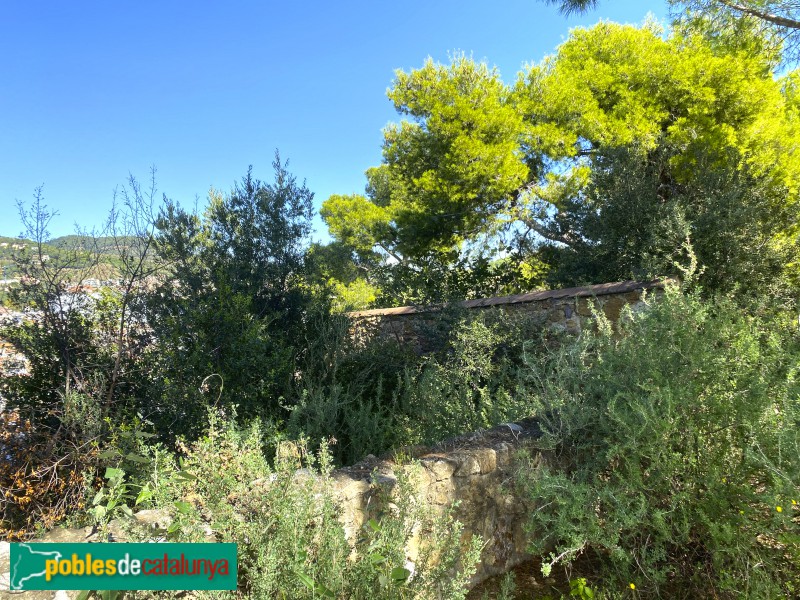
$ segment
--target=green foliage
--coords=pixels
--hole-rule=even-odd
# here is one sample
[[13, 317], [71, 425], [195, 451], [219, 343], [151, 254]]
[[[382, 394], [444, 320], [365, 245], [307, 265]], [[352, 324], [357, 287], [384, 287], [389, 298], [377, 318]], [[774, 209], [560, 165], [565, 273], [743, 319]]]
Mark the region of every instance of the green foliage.
[[707, 266], [701, 280], [707, 289], [727, 291], [738, 285], [743, 296], [757, 286], [762, 290], [784, 276], [792, 276], [791, 265], [798, 251], [795, 236], [799, 164], [793, 148], [797, 121], [778, 82], [770, 76], [767, 58], [729, 49], [722, 53], [694, 34], [662, 36], [654, 27], [637, 28], [604, 23], [589, 29], [577, 29], [553, 58], [530, 70], [516, 86], [529, 115], [532, 136], [541, 140], [551, 155], [569, 157], [576, 176], [586, 173], [574, 188], [553, 180], [534, 192], [533, 207], [550, 205], [554, 210], [542, 223], [545, 237], [564, 244], [554, 247], [557, 281], [603, 281], [677, 273], [675, 264], [684, 261], [682, 242], [690, 238], [701, 265]]
[[[800, 45], [800, 14], [797, 2], [793, 0], [741, 0], [734, 2], [727, 0], [669, 0], [675, 20], [688, 22], [695, 30], [699, 26], [710, 39], [723, 38], [725, 43], [738, 45], [742, 41], [734, 38], [730, 33], [746, 34], [742, 37], [753, 39], [753, 32], [763, 39], [758, 51], [770, 50], [778, 54], [782, 52], [788, 62], [797, 61]], [[598, 7], [598, 0], [544, 0], [549, 4], [557, 4], [563, 14], [582, 13]]]
[[503, 275], [530, 257], [516, 244], [511, 247], [501, 241], [509, 225], [497, 216], [507, 211], [518, 189], [527, 181], [529, 168], [519, 150], [524, 128], [523, 115], [514, 107], [512, 90], [503, 84], [497, 71], [459, 55], [447, 66], [428, 60], [422, 68], [408, 73], [398, 71], [389, 96], [399, 113], [411, 118], [384, 130], [384, 165], [368, 170], [367, 196], [332, 196], [322, 204], [321, 214], [336, 242], [350, 248], [359, 261], [368, 263], [368, 280], [384, 292], [381, 302], [425, 303], [499, 292], [505, 285], [514, 291], [542, 283], [541, 276], [525, 283]]
[[157, 250], [161, 259], [171, 264], [171, 271], [150, 300], [148, 317], [157, 341], [149, 358], [154, 362], [142, 410], [152, 420], [157, 420], [167, 435], [197, 435], [202, 429], [207, 405], [236, 410], [242, 418], [280, 418], [282, 398], [289, 396], [295, 371], [294, 360], [300, 349], [294, 344], [302, 337], [311, 302], [310, 290], [305, 279], [305, 253], [309, 240], [313, 194], [303, 185], [299, 184], [276, 155], [274, 181], [268, 184], [255, 179], [249, 171], [227, 196], [212, 191], [210, 205], [203, 215], [192, 214], [172, 203], [167, 203], [158, 220]]
[[[496, 72], [463, 56], [456, 57], [449, 66], [427, 62], [420, 69], [398, 74], [389, 96], [407, 120], [386, 129], [383, 164], [368, 171], [367, 196], [331, 196], [321, 211], [337, 244], [351, 249], [354, 261], [366, 268], [366, 280], [395, 302], [432, 302], [499, 290], [538, 286], [547, 275], [551, 285], [592, 283], [678, 274], [691, 250], [704, 268], [700, 281], [708, 291], [736, 292], [744, 299], [756, 289], [779, 296], [797, 281], [799, 161], [795, 146], [799, 125], [793, 74], [781, 79], [774, 74], [775, 56], [758, 34], [738, 27], [735, 34], [711, 35], [697, 23], [680, 25], [667, 33], [651, 22], [640, 28], [609, 23], [574, 30], [556, 54], [520, 73], [515, 86], [504, 85]], [[498, 287], [497, 273], [505, 268], [515, 275]], [[527, 281], [518, 276], [527, 264]]]
[[580, 577], [571, 579], [569, 583], [570, 587], [570, 597], [578, 598], [581, 600], [593, 600], [595, 597], [594, 591], [588, 586], [587, 578]]
[[595, 554], [609, 589], [622, 589], [634, 581], [638, 595], [689, 594], [700, 598], [723, 594], [751, 598], [789, 597], [798, 590], [796, 503], [800, 490], [800, 459], [798, 366], [800, 348], [795, 327], [779, 321], [765, 321], [743, 315], [725, 301], [706, 303], [673, 290], [648, 310], [625, 318], [621, 337], [603, 330], [529, 361], [535, 399], [544, 430], [543, 445], [553, 450], [549, 465], [520, 471], [520, 483], [537, 507], [529, 515], [537, 553], [550, 553], [544, 570], [584, 553]]
[[510, 95], [496, 71], [460, 55], [448, 67], [429, 60], [421, 69], [408, 73], [398, 71], [389, 96], [398, 111], [415, 119], [386, 129], [384, 145], [385, 165], [368, 173], [373, 196], [369, 199], [358, 196], [333, 196], [323, 204], [322, 214], [336, 238], [364, 252], [377, 244], [397, 255], [419, 257], [431, 250], [449, 250], [476, 230], [485, 231], [493, 225], [490, 217], [527, 176], [527, 168], [516, 155], [523, 124], [521, 116], [509, 102]]
[[132, 510], [128, 505], [128, 501], [139, 500], [135, 496], [131, 496], [125, 481], [125, 472], [121, 469], [108, 467], [104, 476], [106, 483], [95, 495], [92, 500], [92, 507], [89, 511], [95, 522], [101, 529], [105, 528], [113, 517], [120, 513], [126, 516], [132, 516]]
[[[464, 585], [478, 558], [480, 540], [463, 549], [460, 540], [462, 528], [450, 515], [434, 516], [413, 501], [411, 482], [401, 477], [380, 521], [370, 520], [360, 533], [354, 549], [346, 542], [329, 476], [332, 464], [324, 444], [316, 455], [306, 450], [305, 444], [291, 445], [295, 452], [284, 453], [272, 470], [262, 450], [263, 433], [256, 424], [245, 431], [218, 423], [213, 416], [208, 434], [190, 447], [180, 472], [160, 473], [161, 485], [167, 485], [174, 495], [164, 501], [181, 520], [181, 527], [174, 530], [177, 539], [196, 540], [207, 523], [221, 541], [238, 543], [240, 584], [237, 594], [215, 593], [212, 597], [285, 598], [405, 598], [456, 599], [465, 597]], [[406, 558], [405, 548], [417, 531], [424, 531], [427, 541], [413, 566]]]
[[469, 431], [528, 416], [529, 406], [517, 392], [520, 381], [523, 340], [541, 336], [541, 324], [537, 319], [509, 315], [501, 311], [487, 311], [476, 314], [457, 310], [446, 310], [432, 317], [423, 336], [428, 342], [427, 353], [420, 356], [415, 348], [398, 345], [395, 341], [376, 338], [364, 345], [350, 336], [349, 322], [341, 317], [315, 325], [316, 339], [310, 341], [300, 385], [300, 395], [287, 422], [287, 433], [292, 439], [304, 435], [314, 439], [336, 439], [336, 445], [331, 448], [338, 463], [350, 464], [370, 453], [379, 454], [394, 448], [418, 444], [429, 444]]
[[362, 310], [370, 307], [381, 291], [379, 287], [366, 280], [366, 273], [377, 264], [372, 252], [363, 256], [341, 243], [332, 242], [326, 245], [312, 244], [306, 256], [309, 283], [318, 295], [332, 295], [331, 310], [335, 312]]

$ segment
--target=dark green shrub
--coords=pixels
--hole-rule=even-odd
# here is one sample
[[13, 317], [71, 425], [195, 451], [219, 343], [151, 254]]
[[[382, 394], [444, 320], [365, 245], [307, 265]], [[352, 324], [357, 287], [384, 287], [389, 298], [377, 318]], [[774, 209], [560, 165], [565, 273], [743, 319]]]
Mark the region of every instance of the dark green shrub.
[[305, 435], [312, 439], [333, 438], [337, 441], [332, 449], [337, 462], [352, 463], [370, 453], [379, 454], [400, 446], [433, 443], [452, 436], [528, 416], [530, 410], [524, 395], [517, 393], [525, 339], [541, 337], [541, 325], [535, 318], [510, 315], [502, 311], [447, 310], [432, 316], [427, 327], [437, 339], [432, 345], [437, 351], [418, 355], [417, 348], [401, 345], [397, 341], [377, 338], [365, 344], [356, 343], [349, 334], [349, 324], [343, 317], [321, 320], [315, 326], [315, 337], [309, 341], [297, 398], [292, 405], [287, 427], [290, 438]]
[[608, 326], [530, 362], [531, 382], [545, 433], [542, 442], [554, 452], [552, 466], [533, 471], [522, 469], [520, 483], [538, 507], [529, 516], [535, 552], [550, 553], [544, 569], [586, 553], [593, 554], [603, 566], [599, 576], [609, 589], [624, 590], [633, 582], [640, 596], [773, 598], [794, 596], [800, 591], [800, 544], [797, 503], [800, 499], [800, 351], [797, 330], [743, 315], [725, 301], [706, 303], [672, 289], [647, 311], [626, 317], [620, 337], [611, 334]]

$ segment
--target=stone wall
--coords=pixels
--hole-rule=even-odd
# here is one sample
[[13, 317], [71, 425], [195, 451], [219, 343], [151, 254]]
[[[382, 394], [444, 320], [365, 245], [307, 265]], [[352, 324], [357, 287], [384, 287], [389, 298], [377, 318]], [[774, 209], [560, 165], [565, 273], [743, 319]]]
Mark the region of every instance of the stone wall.
[[623, 308], [629, 304], [634, 311], [644, 307], [643, 298], [645, 293], [658, 293], [664, 290], [665, 281], [658, 280], [647, 282], [631, 281], [535, 292], [517, 295], [464, 301], [450, 306], [401, 307], [353, 312], [348, 313], [352, 321], [352, 333], [357, 339], [365, 341], [377, 336], [387, 339], [392, 339], [423, 352], [430, 348], [430, 332], [441, 326], [441, 316], [447, 308], [478, 310], [496, 309], [537, 319], [545, 324], [577, 334], [585, 326], [595, 310], [603, 314], [613, 323], [618, 320]]
[[[501, 425], [490, 430], [462, 436], [428, 449], [416, 449], [413, 455], [414, 461], [398, 464], [390, 460], [379, 460], [372, 457], [353, 466], [337, 470], [333, 475], [342, 510], [342, 519], [348, 538], [353, 541], [369, 518], [379, 518], [382, 508], [378, 497], [393, 486], [402, 472], [412, 483], [414, 500], [427, 504], [433, 511], [443, 513], [457, 502], [454, 516], [464, 525], [462, 540], [465, 548], [473, 536], [479, 535], [483, 542], [480, 564], [470, 584], [475, 585], [489, 577], [503, 573], [531, 557], [527, 552], [528, 540], [524, 528], [529, 508], [524, 499], [515, 495], [513, 482], [517, 453], [537, 438], [539, 430], [533, 420]], [[406, 550], [408, 559], [413, 563], [418, 554], [418, 540], [413, 540]], [[537, 452], [538, 462], [544, 461], [543, 455]]]

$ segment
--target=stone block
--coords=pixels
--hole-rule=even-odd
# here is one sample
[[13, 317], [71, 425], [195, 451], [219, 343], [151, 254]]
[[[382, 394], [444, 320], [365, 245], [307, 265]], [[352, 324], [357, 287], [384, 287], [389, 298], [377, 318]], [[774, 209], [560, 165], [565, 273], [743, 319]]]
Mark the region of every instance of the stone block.
[[481, 465], [478, 459], [474, 456], [470, 454], [459, 456], [459, 465], [453, 476], [456, 477], [467, 477], [481, 473]]
[[440, 457], [424, 457], [420, 461], [424, 469], [430, 472], [435, 481], [439, 481], [452, 476], [458, 466], [452, 460]]
[[482, 448], [471, 451], [472, 456], [478, 461], [481, 475], [493, 472], [497, 467], [497, 458], [496, 451], [492, 448], [488, 447], [486, 448]]
[[583, 317], [588, 317], [592, 316], [592, 307], [594, 304], [594, 300], [590, 298], [578, 298], [577, 303], [576, 310], [577, 314]]
[[603, 305], [603, 311], [606, 317], [613, 323], [617, 322], [623, 309], [628, 303], [624, 297], [620, 296], [610, 296], [605, 301]]

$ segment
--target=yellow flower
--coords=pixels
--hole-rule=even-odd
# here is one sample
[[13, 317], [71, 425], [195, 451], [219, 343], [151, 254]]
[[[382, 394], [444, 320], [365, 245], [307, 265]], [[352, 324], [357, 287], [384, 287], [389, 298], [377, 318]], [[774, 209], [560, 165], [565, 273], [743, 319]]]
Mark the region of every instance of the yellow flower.
[[781, 506], [776, 506], [776, 511], [779, 513], [781, 513], [783, 509], [782, 508]]
[[791, 501], [793, 506], [797, 506], [797, 504], [798, 504], [796, 500], [793, 500]]
[[727, 483], [727, 479], [723, 477], [721, 481], [723, 482], [721, 483]]
[[635, 584], [631, 582], [630, 584], [629, 582], [629, 586], [631, 590], [635, 590], [636, 588]]
[[739, 510], [739, 514], [742, 515], [744, 514], [744, 510]]

